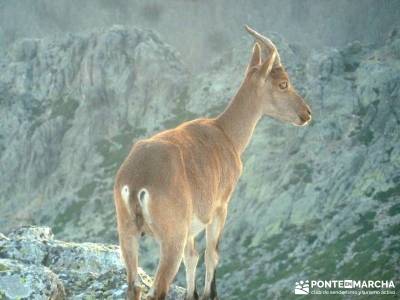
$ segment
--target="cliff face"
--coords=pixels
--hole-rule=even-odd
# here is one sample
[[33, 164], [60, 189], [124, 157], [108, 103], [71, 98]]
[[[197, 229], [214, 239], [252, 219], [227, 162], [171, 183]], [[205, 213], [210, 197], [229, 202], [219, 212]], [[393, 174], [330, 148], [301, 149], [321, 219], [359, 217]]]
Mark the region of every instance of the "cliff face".
[[[309, 52], [300, 46], [288, 43], [275, 36], [282, 58], [295, 85], [311, 105], [313, 112], [313, 122], [307, 128], [297, 128], [268, 119], [261, 121], [244, 156], [244, 173], [232, 200], [221, 247], [220, 292], [226, 299], [243, 299], [244, 295], [252, 299], [291, 299], [295, 280], [344, 278], [396, 280], [399, 287], [400, 211], [398, 200], [400, 196], [399, 98], [400, 94], [400, 38], [394, 30], [385, 44], [365, 46], [355, 42], [342, 49], [329, 49]], [[53, 40], [26, 40], [16, 43], [0, 63], [0, 162], [2, 171], [0, 175], [0, 227], [8, 230], [19, 223], [52, 225], [56, 236], [67, 240], [116, 241], [115, 221], [112, 194], [113, 176], [135, 140], [197, 116], [214, 116], [223, 109], [239, 85], [250, 54], [251, 42], [222, 56], [214, 62], [207, 72], [195, 75], [188, 74], [175, 52], [151, 32], [114, 27], [105, 31]], [[157, 247], [146, 241], [141, 257], [141, 264], [146, 267], [154, 266]]]
[[2, 167], [0, 192], [2, 205], [0, 227], [6, 229], [20, 223], [38, 223], [51, 224], [56, 234], [80, 239], [103, 240], [115, 239], [112, 191], [113, 178], [116, 170], [130, 149], [133, 139], [160, 128], [165, 120], [172, 116], [186, 81], [186, 73], [173, 51], [159, 40], [154, 33], [136, 30], [128, 31], [118, 26], [106, 31], [80, 36], [69, 36], [60, 40], [24, 40], [16, 44], [1, 63], [0, 78], [1, 151], [0, 163]]

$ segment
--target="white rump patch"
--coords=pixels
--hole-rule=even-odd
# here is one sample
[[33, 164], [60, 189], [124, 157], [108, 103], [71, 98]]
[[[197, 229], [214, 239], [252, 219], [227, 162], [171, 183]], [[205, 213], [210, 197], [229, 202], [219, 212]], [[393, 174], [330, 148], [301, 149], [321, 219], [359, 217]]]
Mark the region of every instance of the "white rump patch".
[[142, 209], [143, 216], [147, 224], [152, 224], [149, 212], [149, 204], [150, 196], [148, 190], [144, 188], [142, 188], [138, 193], [137, 195], [139, 203]]
[[123, 200], [125, 204], [128, 209], [129, 211], [130, 209], [129, 200], [129, 196], [130, 194], [128, 185], [124, 185], [121, 190], [121, 195]]

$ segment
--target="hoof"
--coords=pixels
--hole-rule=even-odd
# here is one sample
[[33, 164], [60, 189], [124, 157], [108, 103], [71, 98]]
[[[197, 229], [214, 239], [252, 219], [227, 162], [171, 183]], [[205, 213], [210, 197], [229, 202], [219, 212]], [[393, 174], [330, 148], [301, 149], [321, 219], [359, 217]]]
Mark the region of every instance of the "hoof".
[[134, 286], [134, 284], [129, 284], [125, 300], [140, 300], [141, 298], [141, 288], [137, 286]]
[[186, 294], [184, 299], [187, 300], [199, 300], [200, 298], [196, 290], [195, 289], [193, 296], [194, 297], [190, 297]]
[[147, 295], [146, 300], [165, 300], [166, 298], [166, 294], [163, 294], [159, 295]]
[[216, 295], [212, 297], [210, 296], [203, 296], [199, 299], [202, 300], [219, 300], [219, 297]]
[[199, 300], [200, 298], [196, 290], [194, 291], [194, 295], [193, 299], [195, 300]]

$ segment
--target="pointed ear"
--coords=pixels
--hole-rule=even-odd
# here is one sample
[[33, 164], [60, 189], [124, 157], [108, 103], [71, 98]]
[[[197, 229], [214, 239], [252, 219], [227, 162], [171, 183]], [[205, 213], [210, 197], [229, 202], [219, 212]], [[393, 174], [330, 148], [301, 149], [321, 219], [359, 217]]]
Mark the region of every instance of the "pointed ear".
[[247, 72], [248, 71], [253, 67], [259, 65], [261, 60], [261, 50], [259, 45], [257, 44], [259, 43], [255, 43], [254, 48], [253, 46], [253, 51], [251, 59], [247, 68]]
[[277, 53], [278, 52], [274, 51], [272, 53], [267, 60], [263, 63], [261, 67], [260, 72], [264, 78], [268, 76], [271, 71], [275, 61]]

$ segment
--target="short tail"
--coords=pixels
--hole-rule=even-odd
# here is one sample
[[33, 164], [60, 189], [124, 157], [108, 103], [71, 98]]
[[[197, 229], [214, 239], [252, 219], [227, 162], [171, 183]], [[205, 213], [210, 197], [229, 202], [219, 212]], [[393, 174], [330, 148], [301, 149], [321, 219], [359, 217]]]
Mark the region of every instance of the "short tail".
[[139, 204], [138, 198], [135, 197], [135, 192], [128, 186], [130, 185], [125, 185], [121, 188], [120, 192], [122, 200], [127, 209], [129, 213], [133, 219], [136, 225], [138, 232], [142, 232], [143, 222], [143, 216], [141, 207]]

